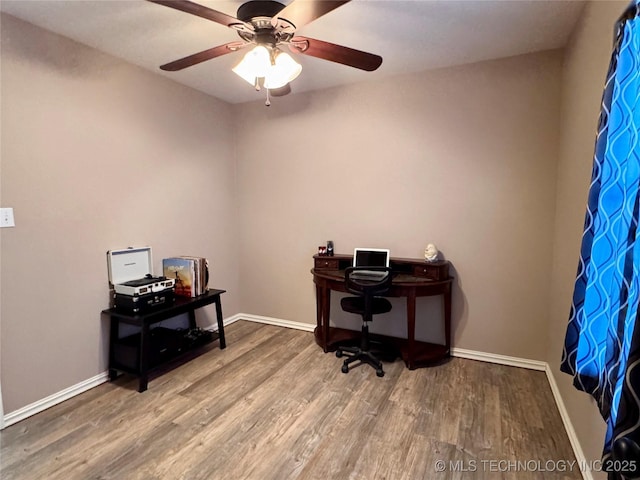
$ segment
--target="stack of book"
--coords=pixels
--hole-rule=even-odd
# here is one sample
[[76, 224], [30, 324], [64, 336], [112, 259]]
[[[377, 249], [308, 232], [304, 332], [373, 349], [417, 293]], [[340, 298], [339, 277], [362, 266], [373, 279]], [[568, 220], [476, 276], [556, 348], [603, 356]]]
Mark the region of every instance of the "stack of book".
[[195, 297], [206, 293], [207, 289], [209, 275], [208, 272], [208, 263], [206, 259], [201, 257], [182, 256], [163, 259], [163, 275], [169, 279], [175, 279], [175, 295], [190, 297]]

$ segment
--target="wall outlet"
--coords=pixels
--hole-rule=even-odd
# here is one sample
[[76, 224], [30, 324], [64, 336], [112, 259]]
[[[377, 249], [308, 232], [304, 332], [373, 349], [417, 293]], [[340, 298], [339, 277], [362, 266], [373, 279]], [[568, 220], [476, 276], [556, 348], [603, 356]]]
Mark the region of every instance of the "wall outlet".
[[0, 228], [7, 227], [15, 227], [13, 208], [0, 208]]

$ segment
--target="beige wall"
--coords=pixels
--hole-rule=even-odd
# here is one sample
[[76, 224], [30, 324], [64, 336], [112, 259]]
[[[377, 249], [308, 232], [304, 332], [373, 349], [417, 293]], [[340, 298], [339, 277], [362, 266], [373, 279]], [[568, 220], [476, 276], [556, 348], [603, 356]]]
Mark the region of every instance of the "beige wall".
[[[564, 401], [587, 459], [598, 459], [601, 455], [605, 431], [605, 425], [595, 404], [588, 395], [574, 389], [570, 377], [559, 372], [559, 367], [577, 267], [593, 158], [595, 137], [603, 87], [610, 59], [615, 21], [629, 2], [592, 2], [587, 5], [580, 21], [575, 28], [565, 54], [562, 90], [562, 134], [557, 176], [558, 180], [556, 216], [554, 232], [554, 259], [551, 279], [552, 291], [551, 299], [548, 361], [554, 374]], [[595, 478], [606, 478], [602, 475]]]
[[[213, 268], [210, 285], [229, 290], [223, 297], [224, 315], [229, 316], [239, 312], [236, 224], [234, 144], [230, 105], [2, 14], [2, 135], [1, 156], [2, 206], [14, 207], [17, 227], [1, 230], [2, 281], [1, 304], [2, 318], [1, 373], [5, 412], [10, 412], [103, 372], [106, 368], [106, 322], [99, 313], [109, 305], [105, 251], [110, 249], [144, 245], [153, 246], [155, 272], [160, 272], [162, 257], [186, 254], [208, 257]], [[209, 308], [200, 313], [203, 324], [215, 323], [215, 311]]]
[[[383, 82], [357, 85], [275, 99], [269, 109], [256, 102], [236, 107], [237, 149], [242, 254], [241, 267], [243, 312], [315, 324], [315, 292], [309, 271], [318, 245], [333, 239], [337, 253], [350, 253], [355, 246], [389, 247], [393, 256], [421, 258], [426, 244], [433, 241], [454, 265], [454, 347], [542, 360], [546, 354], [551, 240], [553, 226], [562, 52], [553, 51], [399, 77]], [[440, 324], [439, 299], [419, 305], [423, 313], [431, 313]], [[404, 327], [405, 306], [398, 300], [389, 316]], [[389, 330], [391, 323], [380, 318], [372, 323], [372, 330]], [[437, 340], [437, 332], [424, 331], [423, 337]], [[339, 306], [335, 300], [332, 307], [340, 324]]]

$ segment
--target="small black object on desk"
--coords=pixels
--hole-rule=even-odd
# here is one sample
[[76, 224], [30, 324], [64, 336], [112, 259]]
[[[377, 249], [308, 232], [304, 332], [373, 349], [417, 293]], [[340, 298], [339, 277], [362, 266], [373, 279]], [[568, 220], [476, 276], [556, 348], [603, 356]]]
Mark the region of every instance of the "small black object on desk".
[[334, 254], [334, 246], [333, 241], [327, 241], [327, 246], [326, 251], [327, 256], [333, 256]]
[[[159, 308], [140, 314], [125, 312], [116, 308], [107, 309], [102, 312], [110, 317], [109, 362], [109, 379], [114, 380], [120, 371], [139, 376], [139, 393], [147, 390], [149, 374], [152, 369], [168, 362], [187, 352], [219, 338], [221, 350], [226, 348], [221, 302], [220, 297], [225, 290], [210, 289], [204, 294], [194, 298], [177, 297], [174, 303], [169, 306]], [[196, 324], [195, 310], [210, 304], [215, 304], [218, 332], [209, 332], [199, 329]], [[151, 325], [185, 313], [189, 315], [189, 330], [172, 330], [159, 327], [151, 330]], [[121, 338], [119, 336], [119, 324], [126, 324], [140, 327], [140, 333]]]

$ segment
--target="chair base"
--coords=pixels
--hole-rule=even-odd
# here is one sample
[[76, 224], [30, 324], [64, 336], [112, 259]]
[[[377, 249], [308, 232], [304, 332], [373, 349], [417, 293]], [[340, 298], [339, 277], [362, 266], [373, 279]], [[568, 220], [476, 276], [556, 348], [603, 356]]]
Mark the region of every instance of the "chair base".
[[364, 350], [359, 347], [346, 347], [339, 347], [336, 351], [336, 357], [341, 358], [345, 353], [350, 354], [344, 361], [341, 370], [344, 373], [348, 373], [350, 364], [357, 361], [368, 364], [369, 365], [376, 369], [376, 374], [379, 378], [384, 376], [384, 372], [381, 361], [369, 350]]

